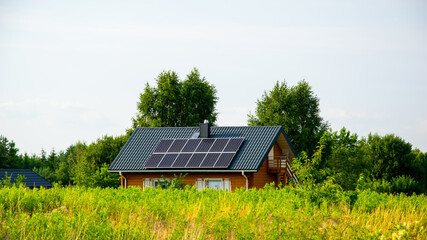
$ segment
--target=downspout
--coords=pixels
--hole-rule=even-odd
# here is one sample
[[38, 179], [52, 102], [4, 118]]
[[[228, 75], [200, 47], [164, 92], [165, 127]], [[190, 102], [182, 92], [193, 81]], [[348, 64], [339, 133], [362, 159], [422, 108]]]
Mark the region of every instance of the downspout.
[[248, 179], [246, 175], [245, 176], [244, 171], [242, 171], [242, 174], [246, 180], [246, 190], [248, 190]]

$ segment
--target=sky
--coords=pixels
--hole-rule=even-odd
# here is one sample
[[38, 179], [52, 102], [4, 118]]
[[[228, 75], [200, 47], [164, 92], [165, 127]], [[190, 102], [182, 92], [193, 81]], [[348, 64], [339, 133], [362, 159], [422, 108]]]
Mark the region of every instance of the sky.
[[146, 84], [155, 85], [155, 79], [163, 70], [173, 70], [183, 79], [195, 67], [217, 90], [219, 115], [216, 124], [220, 126], [247, 126], [248, 113], [254, 113], [257, 101], [279, 81], [286, 81], [291, 87], [305, 78], [320, 101], [320, 116], [329, 123], [332, 130], [337, 131], [344, 127], [362, 137], [372, 133], [383, 135], [393, 133], [422, 151], [427, 153], [427, 2], [411, 0], [393, 1], [168, 1], [12, 1], [0, 0], [0, 134], [15, 142], [21, 153], [40, 154], [42, 149], [60, 151], [79, 141], [90, 143], [105, 135], [121, 136], [131, 125], [131, 118], [136, 114], [136, 104]]

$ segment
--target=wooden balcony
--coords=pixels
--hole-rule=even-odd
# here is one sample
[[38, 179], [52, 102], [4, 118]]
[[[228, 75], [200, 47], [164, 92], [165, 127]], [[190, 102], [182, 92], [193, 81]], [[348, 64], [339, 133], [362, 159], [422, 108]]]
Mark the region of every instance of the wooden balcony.
[[286, 170], [286, 168], [290, 168], [288, 156], [276, 156], [273, 158], [269, 158], [268, 161], [268, 172], [274, 173], [278, 173], [285, 172]]
[[[285, 178], [285, 182], [287, 183], [288, 182], [288, 178], [293, 178], [297, 181], [298, 181], [291, 167], [291, 161], [287, 155], [283, 156], [276, 156], [273, 158], [269, 158], [268, 161], [268, 172], [273, 173], [277, 173], [278, 177], [278, 179], [282, 177], [283, 175]], [[277, 182], [281, 182], [283, 181], [279, 181]]]

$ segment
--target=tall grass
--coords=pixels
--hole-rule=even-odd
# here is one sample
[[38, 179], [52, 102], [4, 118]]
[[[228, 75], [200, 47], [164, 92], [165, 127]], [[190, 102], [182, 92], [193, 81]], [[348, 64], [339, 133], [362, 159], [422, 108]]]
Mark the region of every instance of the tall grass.
[[306, 191], [289, 187], [278, 190], [268, 187], [262, 190], [239, 190], [231, 193], [213, 190], [198, 191], [194, 189], [186, 190], [165, 190], [149, 189], [143, 192], [139, 188], [117, 189], [83, 188], [75, 187], [44, 189], [29, 189], [12, 187], [0, 189], [0, 239], [92, 239], [314, 239], [359, 239], [403, 239], [407, 238], [426, 239], [427, 211], [427, 200], [425, 196], [412, 196], [379, 194], [375, 192], [365, 191], [350, 199], [313, 201]]

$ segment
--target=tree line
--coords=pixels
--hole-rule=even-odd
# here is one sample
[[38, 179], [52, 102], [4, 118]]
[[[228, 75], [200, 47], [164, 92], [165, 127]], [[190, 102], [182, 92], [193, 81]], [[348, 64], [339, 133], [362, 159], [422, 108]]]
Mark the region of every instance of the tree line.
[[[427, 163], [427, 154], [415, 149], [401, 138], [391, 133], [381, 137], [377, 134], [370, 134], [366, 137], [361, 137], [343, 128], [339, 131], [333, 131], [320, 115], [319, 100], [306, 80], [302, 80], [294, 86], [289, 86], [285, 81], [276, 83], [270, 91], [265, 91], [262, 97], [258, 99], [255, 111], [248, 114], [248, 126], [271, 125], [282, 125], [299, 156], [294, 162], [295, 168], [303, 181], [315, 184], [333, 184], [344, 190], [370, 189], [381, 192], [427, 193], [427, 183], [426, 175]], [[194, 68], [182, 81], [174, 71], [163, 71], [156, 77], [156, 86], [151, 86], [147, 83], [137, 102], [137, 113], [132, 119], [132, 125], [123, 135], [114, 137], [106, 135], [89, 144], [78, 142], [72, 145], [65, 151], [57, 152], [53, 150], [48, 154], [44, 151], [39, 155], [20, 154], [14, 142], [3, 136], [0, 137], [0, 168], [30, 168], [50, 181], [65, 185], [99, 186], [104, 187], [117, 187], [120, 183], [118, 175], [108, 173], [108, 168], [136, 127], [163, 127], [196, 126], [205, 120], [215, 125], [217, 117], [216, 104], [218, 100], [216, 87], [211, 84]]]

